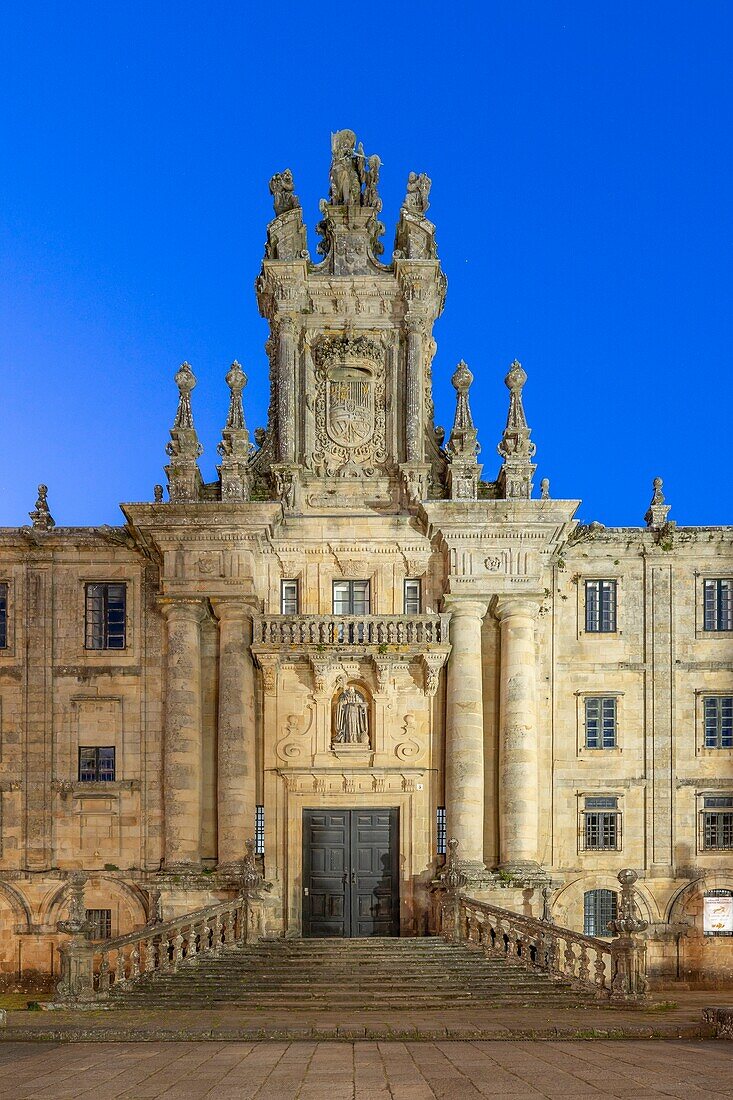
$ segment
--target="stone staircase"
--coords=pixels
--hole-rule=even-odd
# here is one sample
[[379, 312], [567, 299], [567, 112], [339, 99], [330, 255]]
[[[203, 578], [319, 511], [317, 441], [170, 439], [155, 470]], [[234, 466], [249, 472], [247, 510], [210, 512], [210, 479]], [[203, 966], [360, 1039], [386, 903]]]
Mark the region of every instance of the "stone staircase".
[[545, 973], [528, 970], [517, 961], [485, 957], [481, 951], [451, 944], [437, 937], [418, 938], [322, 939], [264, 941], [238, 946], [216, 955], [204, 955], [181, 964], [176, 972], [164, 972], [129, 985], [111, 989], [109, 1001], [110, 1007], [150, 1009], [211, 1009], [237, 1007], [249, 1010], [329, 1010], [333, 1011], [392, 1010], [426, 1011], [460, 1007], [571, 1006], [592, 1002], [592, 997], [572, 989], [569, 983], [551, 980]]

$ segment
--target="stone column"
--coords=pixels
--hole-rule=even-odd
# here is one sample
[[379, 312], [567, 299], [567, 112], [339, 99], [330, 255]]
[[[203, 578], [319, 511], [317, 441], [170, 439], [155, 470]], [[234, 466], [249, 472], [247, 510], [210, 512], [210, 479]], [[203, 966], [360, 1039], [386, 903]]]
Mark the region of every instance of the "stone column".
[[446, 812], [448, 836], [458, 839], [461, 862], [483, 868], [484, 818], [484, 745], [482, 667], [482, 622], [488, 604], [473, 600], [449, 597], [445, 602], [445, 610], [452, 613], [450, 625], [451, 652], [447, 672], [446, 723]]
[[277, 358], [277, 394], [278, 436], [279, 444], [278, 455], [280, 463], [293, 463], [295, 459], [295, 328], [292, 317], [285, 316], [279, 319]]
[[256, 794], [255, 676], [251, 651], [252, 635], [252, 607], [247, 600], [232, 598], [211, 600], [219, 625], [219, 684], [217, 762], [217, 783], [218, 859], [219, 867], [239, 865], [246, 854], [246, 840], [254, 835]]
[[407, 350], [405, 396], [405, 441], [407, 462], [421, 462], [423, 458], [422, 431], [423, 375], [422, 352], [422, 318], [408, 318], [407, 327]]
[[169, 870], [198, 866], [200, 862], [202, 803], [201, 777], [202, 769], [202, 718], [200, 628], [206, 613], [203, 601], [196, 599], [164, 599], [160, 605], [167, 624], [167, 641], [164, 746], [164, 866]]
[[538, 861], [539, 746], [538, 741], [536, 671], [536, 622], [539, 606], [539, 599], [512, 597], [500, 597], [494, 611], [500, 623], [501, 658], [500, 681], [499, 796], [500, 859], [502, 865], [521, 867]]

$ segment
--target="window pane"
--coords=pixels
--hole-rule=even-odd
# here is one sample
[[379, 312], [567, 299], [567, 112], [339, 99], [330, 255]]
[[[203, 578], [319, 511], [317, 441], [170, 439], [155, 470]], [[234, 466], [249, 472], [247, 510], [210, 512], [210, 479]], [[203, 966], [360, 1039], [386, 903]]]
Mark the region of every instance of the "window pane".
[[281, 583], [281, 614], [296, 615], [299, 613], [298, 586], [297, 580], [283, 580]]
[[704, 699], [704, 748], [733, 748], [733, 696], [709, 696]]
[[733, 578], [707, 580], [704, 583], [704, 629], [711, 631], [728, 631], [733, 630]]
[[114, 747], [100, 747], [98, 750], [98, 779], [101, 781], [115, 781], [115, 751]]
[[87, 909], [85, 912], [86, 920], [92, 924], [91, 939], [96, 940], [108, 939], [111, 938], [111, 909]]
[[355, 615], [368, 615], [370, 606], [369, 581], [352, 581], [352, 609], [351, 613]]
[[616, 582], [611, 580], [591, 580], [585, 582], [586, 608], [586, 632], [616, 632]]
[[5, 582], [0, 585], [0, 648], [7, 648], [7, 599], [8, 587]]
[[96, 649], [104, 649], [104, 586], [100, 584], [91, 584], [86, 586], [86, 629], [85, 644], [87, 648]]
[[421, 613], [421, 583], [419, 579], [409, 579], [404, 581], [404, 613], [412, 615]]
[[336, 615], [347, 615], [351, 613], [350, 594], [350, 582], [346, 581], [334, 581], [333, 586], [333, 613]]
[[96, 583], [86, 585], [86, 606], [85, 647], [91, 649], [125, 649], [126, 585], [114, 583]]
[[595, 890], [584, 893], [584, 934], [599, 937], [610, 937], [610, 933], [607, 927], [609, 921], [616, 919], [617, 915], [617, 894], [610, 890]]
[[92, 747], [79, 747], [79, 773], [78, 777], [80, 782], [92, 782], [96, 781], [97, 773], [97, 759], [96, 748]]
[[596, 749], [601, 748], [600, 726], [601, 700], [598, 698], [586, 698], [585, 704], [586, 747]]

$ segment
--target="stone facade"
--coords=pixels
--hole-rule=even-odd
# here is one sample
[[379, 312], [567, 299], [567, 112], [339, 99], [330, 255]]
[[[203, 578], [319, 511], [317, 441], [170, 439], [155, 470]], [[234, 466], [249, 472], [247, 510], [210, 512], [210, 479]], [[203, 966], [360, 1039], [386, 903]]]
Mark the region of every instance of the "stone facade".
[[[59, 971], [57, 921], [67, 913], [72, 872], [86, 870], [85, 907], [110, 912], [113, 936], [144, 925], [160, 904], [166, 917], [230, 895], [258, 812], [264, 815], [264, 874], [271, 883], [269, 931], [297, 937], [302, 931], [304, 809], [399, 808], [400, 932], [416, 936], [428, 931], [429, 887], [438, 866], [436, 821], [443, 806], [474, 895], [538, 916], [545, 900], [557, 922], [582, 931], [587, 892], [617, 889], [616, 874], [626, 865], [639, 871], [639, 899], [651, 928], [649, 958], [656, 981], [716, 982], [733, 979], [733, 938], [703, 936], [703, 894], [733, 887], [733, 850], [705, 842], [705, 799], [733, 796], [733, 748], [705, 745], [706, 699], [733, 697], [733, 632], [705, 627], [706, 582], [733, 578], [733, 529], [675, 527], [658, 482], [643, 527], [614, 529], [574, 521], [578, 501], [552, 500], [546, 479], [533, 497], [534, 453], [523, 405], [524, 370], [515, 362], [508, 371], [509, 407], [496, 481], [484, 480], [469, 397], [472, 374], [463, 362], [455, 371], [456, 415], [448, 441], [434, 423], [431, 392], [432, 326], [443, 307], [446, 287], [427, 210], [430, 181], [411, 172], [390, 261], [383, 258], [378, 156], [366, 157], [350, 130], [333, 135], [329, 200], [322, 200], [317, 263], [309, 257], [301, 209], [290, 171], [271, 180], [275, 211], [255, 292], [267, 321], [271, 396], [268, 424], [250, 439], [241, 402], [246, 378], [236, 362], [225, 376], [230, 394], [216, 483], [202, 481], [192, 404], [194, 373], [186, 363], [176, 373], [179, 402], [168, 448], [168, 500], [158, 485], [152, 503], [124, 504], [124, 526], [79, 529], [54, 526], [43, 485], [29, 526], [0, 531], [0, 590], [6, 597], [6, 638], [0, 653], [0, 971], [5, 985], [47, 983]], [[589, 843], [586, 799], [598, 799], [614, 817], [611, 845]], [[81, 778], [79, 748], [114, 748], [114, 777]], [[124, 586], [124, 630], [107, 638], [117, 586]], [[589, 730], [597, 700], [606, 701], [597, 748]], [[589, 600], [599, 604], [600, 630], [589, 619]]]

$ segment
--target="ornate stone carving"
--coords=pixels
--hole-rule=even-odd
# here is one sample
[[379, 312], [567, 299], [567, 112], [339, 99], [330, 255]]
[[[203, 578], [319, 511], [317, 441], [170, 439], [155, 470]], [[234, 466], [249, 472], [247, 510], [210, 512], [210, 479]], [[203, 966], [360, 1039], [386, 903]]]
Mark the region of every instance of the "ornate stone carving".
[[446, 660], [446, 654], [423, 653], [422, 658], [424, 673], [424, 694], [429, 697], [434, 697], [437, 692], [439, 684], [439, 673]]
[[482, 467], [478, 463], [476, 458], [480, 449], [477, 439], [477, 432], [472, 417], [468, 396], [473, 377], [465, 362], [461, 361], [453, 375], [451, 380], [456, 392], [457, 401], [454, 422], [446, 449], [449, 455], [448, 484], [451, 499], [477, 500], [478, 484]]
[[406, 713], [403, 720], [402, 727], [395, 749], [396, 756], [404, 762], [413, 760], [420, 755], [424, 747], [420, 742], [417, 727], [417, 721], [415, 715], [411, 713]]
[[663, 492], [663, 481], [659, 476], [653, 479], [653, 496], [648, 510], [644, 518], [648, 528], [653, 532], [655, 540], [658, 545], [667, 544], [671, 547], [676, 527], [676, 523], [667, 519], [671, 506], [666, 504]]
[[507, 422], [502, 439], [497, 449], [504, 461], [497, 482], [501, 498], [507, 499], [529, 499], [531, 495], [533, 473], [536, 467], [531, 461], [536, 451], [536, 446], [530, 439], [531, 429], [528, 427], [523, 407], [522, 392], [527, 376], [520, 363], [515, 359], [504, 381], [510, 392], [510, 401]]
[[225, 378], [226, 383], [230, 390], [230, 401], [227, 419], [217, 451], [222, 458], [222, 464], [217, 467], [220, 476], [222, 500], [235, 501], [245, 501], [249, 499], [251, 480], [248, 465], [254, 448], [250, 440], [244, 417], [242, 394], [248, 380], [239, 363], [235, 360], [232, 364]]
[[194, 424], [191, 403], [191, 393], [196, 384], [196, 380], [189, 364], [185, 361], [177, 372], [174, 379], [179, 392], [179, 400], [174, 424], [170, 432], [171, 438], [166, 447], [166, 452], [172, 461], [165, 467], [168, 482], [169, 498], [172, 503], [193, 501], [199, 499], [202, 480], [197, 461], [204, 449], [199, 441]]
[[410, 172], [408, 178], [405, 198], [402, 205], [395, 241], [395, 258], [419, 259], [433, 259], [436, 255], [435, 227], [425, 216], [429, 203], [428, 198], [432, 181], [427, 175]]
[[376, 656], [372, 657], [375, 670], [377, 692], [382, 695], [389, 690], [393, 666], [393, 662], [388, 659]]
[[37, 530], [49, 530], [55, 526], [55, 522], [50, 512], [47, 501], [48, 488], [44, 483], [38, 486], [38, 496], [36, 502], [35, 509], [29, 513], [33, 528]]
[[414, 506], [428, 498], [430, 479], [430, 465], [423, 463], [401, 463], [400, 468], [402, 482], [408, 502]]
[[313, 709], [312, 704], [306, 708], [310, 716], [305, 729], [301, 729], [302, 717], [296, 714], [289, 714], [286, 719], [284, 733], [275, 746], [276, 754], [284, 761], [294, 760], [303, 756], [308, 744], [310, 727], [313, 719]]
[[307, 239], [299, 198], [295, 195], [292, 172], [287, 168], [285, 171], [274, 175], [269, 182], [269, 188], [273, 198], [275, 217], [268, 227], [265, 255], [268, 259], [288, 261], [307, 258]]
[[257, 661], [262, 673], [263, 687], [266, 695], [273, 695], [276, 693], [279, 662], [277, 657], [271, 655], [259, 654], [257, 657]]
[[371, 476], [386, 460], [384, 359], [383, 348], [371, 336], [344, 336], [323, 339], [314, 348], [316, 390], [315, 395], [315, 450], [312, 456], [312, 467], [319, 473], [349, 477]]
[[432, 180], [424, 173], [418, 174], [411, 171], [408, 176], [405, 199], [402, 208], [414, 214], [425, 215], [429, 206], [429, 196]]
[[334, 722], [333, 745], [361, 745], [368, 746], [370, 742], [369, 719], [369, 711], [367, 702], [362, 692], [354, 686], [347, 683], [345, 677], [340, 677], [339, 682], [340, 690], [336, 704]]
[[84, 872], [73, 872], [69, 879], [69, 893], [68, 916], [66, 920], [57, 922], [57, 931], [73, 936], [79, 936], [83, 938], [88, 938], [94, 926], [86, 918], [86, 914], [84, 893], [88, 877]]
[[540, 498], [544, 500], [550, 500], [550, 482], [548, 478], [542, 478], [540, 484]]
[[270, 466], [274, 483], [275, 495], [282, 502], [284, 510], [288, 513], [292, 513], [298, 510], [299, 484], [299, 466], [292, 464], [278, 464]]
[[294, 191], [294, 182], [292, 173], [289, 168], [281, 173], [277, 173], [269, 180], [269, 189], [273, 197], [275, 215], [279, 216], [289, 211], [300, 207], [300, 202]]
[[385, 228], [377, 217], [382, 205], [377, 190], [381, 162], [377, 155], [366, 157], [361, 143], [357, 146], [354, 131], [342, 130], [331, 135], [330, 201], [321, 200], [320, 208], [324, 219], [315, 227], [323, 239], [318, 246], [318, 252], [326, 257], [323, 265], [337, 275], [366, 274], [384, 249], [379, 240]]

